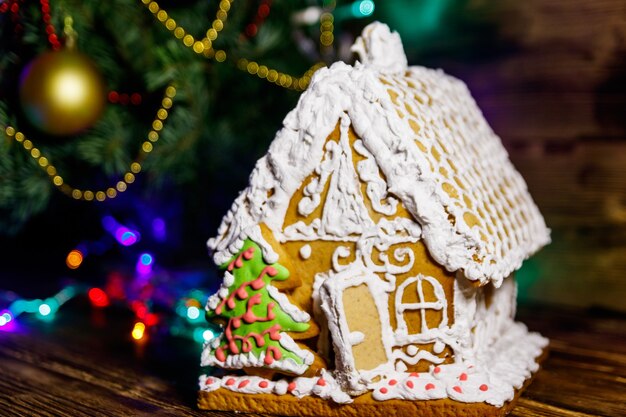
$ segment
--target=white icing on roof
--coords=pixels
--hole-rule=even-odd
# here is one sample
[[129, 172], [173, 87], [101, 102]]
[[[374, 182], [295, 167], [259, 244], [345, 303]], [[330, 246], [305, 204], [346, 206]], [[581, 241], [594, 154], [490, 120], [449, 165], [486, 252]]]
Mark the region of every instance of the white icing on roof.
[[397, 73], [406, 70], [408, 65], [400, 37], [396, 31], [392, 33], [387, 25], [378, 22], [374, 22], [365, 28], [362, 36], [357, 39], [351, 50], [358, 54], [361, 63], [382, 73]]
[[380, 61], [384, 50], [397, 51], [398, 36], [376, 24], [365, 29], [363, 37], [356, 45], [366, 63], [353, 66], [337, 63], [316, 73], [309, 88], [301, 97], [296, 108], [287, 115], [267, 154], [258, 161], [250, 179], [250, 185], [237, 198], [218, 231], [218, 236], [207, 243], [217, 265], [227, 261], [243, 243], [242, 236], [261, 223], [266, 223], [279, 237], [290, 198], [323, 158], [326, 139], [346, 114], [354, 130], [385, 176], [389, 192], [397, 196], [422, 227], [424, 241], [433, 258], [450, 271], [462, 270], [466, 278], [484, 283], [491, 281], [497, 286], [529, 256], [549, 242], [549, 232], [521, 176], [512, 165], [500, 140], [491, 130], [464, 83], [437, 70], [415, 67], [403, 68], [402, 64]]

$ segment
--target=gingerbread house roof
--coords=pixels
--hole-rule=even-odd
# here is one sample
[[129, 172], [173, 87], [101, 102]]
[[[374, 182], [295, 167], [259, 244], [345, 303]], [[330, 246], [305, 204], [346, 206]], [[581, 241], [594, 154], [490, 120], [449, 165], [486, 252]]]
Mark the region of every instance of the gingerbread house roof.
[[[237, 198], [218, 231], [218, 236], [207, 242], [216, 263], [222, 264], [241, 248], [246, 237], [261, 239], [258, 225], [264, 223], [279, 235], [291, 197], [323, 158], [326, 139], [340, 120], [347, 118], [363, 145], [375, 160], [390, 193], [398, 198], [421, 226], [423, 239], [433, 259], [450, 271], [461, 271], [469, 279], [499, 286], [502, 280], [520, 267], [522, 262], [549, 241], [549, 232], [539, 211], [528, 192], [525, 182], [513, 166], [500, 140], [487, 123], [464, 83], [437, 70], [408, 66], [399, 36], [380, 22], [368, 26], [353, 48], [361, 57], [355, 66], [337, 63], [316, 73], [307, 91], [302, 95], [296, 108], [287, 115], [267, 154], [258, 161], [250, 179], [250, 184]], [[265, 246], [264, 251], [269, 262], [276, 262], [272, 248]]]

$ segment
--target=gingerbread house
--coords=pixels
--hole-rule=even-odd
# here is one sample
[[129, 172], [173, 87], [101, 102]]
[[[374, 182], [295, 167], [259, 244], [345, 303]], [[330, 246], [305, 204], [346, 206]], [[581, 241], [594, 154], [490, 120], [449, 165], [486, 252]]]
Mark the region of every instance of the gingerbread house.
[[[549, 232], [521, 177], [510, 162], [505, 149], [484, 118], [464, 83], [438, 70], [408, 66], [399, 35], [378, 22], [368, 26], [353, 47], [360, 60], [353, 66], [339, 63], [318, 72], [251, 175], [249, 187], [238, 196], [215, 237], [207, 242], [216, 263], [224, 269], [224, 283], [207, 304], [207, 316], [222, 327], [223, 333], [204, 347], [201, 364], [212, 367], [212, 373], [201, 377], [200, 407], [300, 415], [359, 415], [351, 408], [364, 403], [372, 416], [388, 402], [414, 403], [447, 402], [501, 407], [511, 401], [536, 369], [547, 340], [514, 321], [516, 286], [513, 274], [526, 258], [549, 242]], [[345, 404], [306, 411], [306, 402]]]

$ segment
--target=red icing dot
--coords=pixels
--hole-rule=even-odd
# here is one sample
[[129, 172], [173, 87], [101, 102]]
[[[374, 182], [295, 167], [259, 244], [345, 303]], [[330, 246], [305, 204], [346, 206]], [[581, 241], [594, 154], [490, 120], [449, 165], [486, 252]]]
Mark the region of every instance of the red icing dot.
[[462, 393], [462, 391], [461, 387], [457, 386], [455, 386], [454, 385], [453, 390], [459, 393]]
[[415, 372], [412, 372], [410, 375], [410, 377], [419, 377], [419, 373]]
[[317, 385], [321, 386], [325, 386], [326, 385], [326, 381], [322, 378], [321, 378], [317, 381]]
[[238, 388], [242, 389], [243, 388], [249, 384], [250, 382], [250, 380], [246, 380], [248, 379], [244, 380], [238, 385]]
[[235, 380], [233, 378], [229, 378], [226, 382], [227, 387], [228, 386], [231, 386], [235, 384]]
[[488, 386], [485, 384], [483, 384], [478, 388], [482, 391], [486, 391], [488, 390]]
[[296, 384], [295, 382], [291, 382], [290, 384], [289, 382], [288, 388], [287, 388], [289, 392], [290, 392], [296, 389]]
[[206, 385], [210, 385], [213, 384], [214, 380], [211, 378], [207, 378], [205, 382]]
[[428, 383], [425, 387], [426, 390], [430, 390], [435, 389], [435, 385], [431, 383]]
[[255, 248], [253, 247], [251, 247], [244, 251], [243, 255], [244, 259], [248, 260], [252, 259], [254, 252]]
[[441, 368], [437, 366], [437, 367], [434, 368], [434, 373], [439, 373], [441, 370]]
[[390, 381], [389, 379], [389, 385], [393, 386], [397, 384], [397, 381], [395, 379], [391, 379]]
[[468, 377], [466, 373], [462, 373], [461, 375], [460, 373], [459, 379], [462, 381], [466, 381]]
[[263, 381], [259, 382], [259, 387], [263, 388], [267, 388], [268, 386], [268, 382], [266, 381]]
[[381, 393], [386, 394], [388, 392], [387, 388], [383, 387], [380, 389], [380, 391]]
[[413, 382], [409, 380], [409, 381], [406, 382], [406, 385], [410, 388], [414, 388], [414, 384]]

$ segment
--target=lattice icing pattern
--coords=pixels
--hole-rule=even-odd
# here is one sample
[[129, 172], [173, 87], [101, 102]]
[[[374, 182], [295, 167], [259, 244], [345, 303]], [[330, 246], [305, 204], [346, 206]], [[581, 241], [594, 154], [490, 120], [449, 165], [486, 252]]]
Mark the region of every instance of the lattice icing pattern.
[[524, 180], [511, 164], [504, 148], [489, 126], [463, 83], [440, 72], [418, 67], [412, 67], [401, 75], [382, 75], [380, 79], [386, 89], [397, 115], [411, 128], [411, 139], [428, 162], [430, 180], [436, 184], [436, 192], [444, 207], [451, 223], [459, 234], [471, 236], [477, 244], [473, 259], [487, 268], [506, 258], [524, 258], [524, 249], [546, 240], [547, 236], [544, 222], [527, 190]]

